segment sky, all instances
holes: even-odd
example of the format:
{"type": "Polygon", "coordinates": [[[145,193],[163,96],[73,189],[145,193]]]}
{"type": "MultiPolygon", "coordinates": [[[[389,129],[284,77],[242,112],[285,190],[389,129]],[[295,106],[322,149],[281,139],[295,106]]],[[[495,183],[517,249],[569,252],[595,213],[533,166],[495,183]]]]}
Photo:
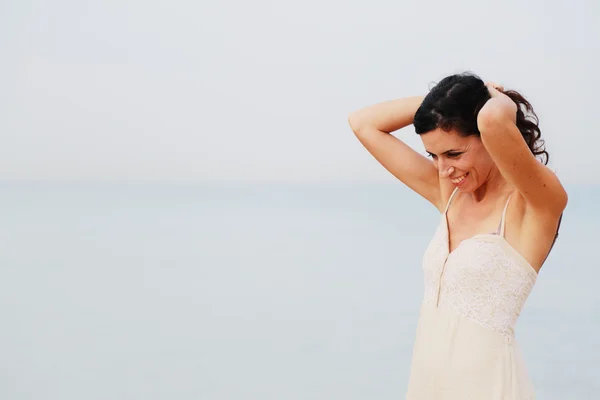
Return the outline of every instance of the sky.
{"type": "MultiPolygon", "coordinates": [[[[395,179],[376,162],[359,143],[346,123],[349,112],[374,103],[410,95],[424,95],[434,83],[453,73],[468,71],[522,93],[534,105],[550,156],[550,166],[565,183],[600,183],[600,141],[595,116],[598,111],[600,6],[592,0],[566,2],[518,1],[331,1],[155,1],[127,0],[94,2],[74,0],[28,1],[4,0],[0,7],[0,180],[97,181],[349,181],[385,182],[395,179]]],[[[425,150],[411,125],[394,133],[421,152],[425,150]]]]}

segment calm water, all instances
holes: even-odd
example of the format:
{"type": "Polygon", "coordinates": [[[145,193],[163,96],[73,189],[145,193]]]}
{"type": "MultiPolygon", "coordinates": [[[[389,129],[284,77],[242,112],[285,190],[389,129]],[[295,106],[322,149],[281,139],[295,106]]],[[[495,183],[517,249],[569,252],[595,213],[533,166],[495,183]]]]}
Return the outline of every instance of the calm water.
{"type": "MultiPolygon", "coordinates": [[[[0,185],[1,244],[0,261],[0,399],[201,399],[211,400],[404,399],[419,304],[422,296],[421,256],[440,218],[435,209],[400,185],[211,184],[195,185],[54,185],[6,183],[0,185]]],[[[558,241],[540,275],[518,324],[517,335],[540,399],[591,399],[600,391],[597,368],[600,361],[600,264],[597,250],[600,243],[600,186],[569,186],[570,200],[558,241]]]]}

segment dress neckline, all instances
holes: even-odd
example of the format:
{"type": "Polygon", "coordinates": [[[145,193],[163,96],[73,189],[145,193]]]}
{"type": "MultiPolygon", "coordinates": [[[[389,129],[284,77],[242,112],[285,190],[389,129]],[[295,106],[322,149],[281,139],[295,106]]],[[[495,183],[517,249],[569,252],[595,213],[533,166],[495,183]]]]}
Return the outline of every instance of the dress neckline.
{"type": "Polygon", "coordinates": [[[517,250],[502,236],[497,234],[487,233],[476,234],[468,238],[464,239],[450,252],[450,240],[448,222],[444,215],[442,215],[443,219],[446,246],[446,250],[448,254],[446,258],[446,262],[451,255],[455,254],[460,247],[466,242],[473,241],[486,238],[495,240],[504,245],[507,250],[513,255],[513,259],[518,263],[524,266],[526,270],[537,279],[538,273],[527,259],[517,250]]]}
{"type": "Polygon", "coordinates": [[[505,245],[513,255],[513,257],[519,264],[523,264],[529,272],[533,274],[537,279],[538,273],[528,260],[504,238],[505,229],[506,215],[509,202],[514,192],[510,194],[506,202],[502,215],[500,223],[500,230],[499,234],[493,233],[485,233],[477,234],[462,240],[451,252],[450,247],[450,236],[449,225],[447,217],[447,213],[450,206],[451,202],[458,191],[458,187],[456,187],[452,193],[449,199],[444,212],[442,216],[444,227],[446,246],[447,256],[446,260],[462,246],[464,242],[476,240],[479,238],[499,238],[501,243],[505,245]]]}

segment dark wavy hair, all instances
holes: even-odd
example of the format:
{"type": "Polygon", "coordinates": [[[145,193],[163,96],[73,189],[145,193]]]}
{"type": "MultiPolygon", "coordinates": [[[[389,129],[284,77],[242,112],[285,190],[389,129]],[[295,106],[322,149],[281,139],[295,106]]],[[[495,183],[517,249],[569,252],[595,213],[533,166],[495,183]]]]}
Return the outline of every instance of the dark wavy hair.
{"type": "MultiPolygon", "coordinates": [[[[417,134],[424,134],[438,128],[448,132],[453,129],[463,136],[480,135],[477,123],[477,115],[484,105],[491,97],[483,80],[473,73],[466,72],[449,76],[443,79],[433,87],[425,97],[422,103],[415,113],[413,124],[417,134]]],[[[549,155],[545,149],[545,144],[541,136],[541,131],[538,125],[539,120],[530,103],[518,92],[511,90],[507,90],[503,92],[517,104],[516,124],[531,152],[545,164],[549,163],[549,155]]]]}

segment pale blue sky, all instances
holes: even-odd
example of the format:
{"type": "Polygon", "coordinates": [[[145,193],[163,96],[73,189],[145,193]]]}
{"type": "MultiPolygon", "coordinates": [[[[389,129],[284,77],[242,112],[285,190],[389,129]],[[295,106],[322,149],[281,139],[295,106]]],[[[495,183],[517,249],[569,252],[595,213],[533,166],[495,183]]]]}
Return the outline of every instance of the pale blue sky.
{"type": "MultiPolygon", "coordinates": [[[[384,181],[393,179],[357,142],[346,123],[349,111],[379,101],[426,92],[431,83],[449,74],[468,70],[521,92],[536,108],[551,157],[551,166],[565,182],[600,182],[600,141],[594,116],[600,107],[598,97],[599,5],[591,0],[568,2],[516,1],[402,2],[396,1],[352,2],[314,0],[286,1],[161,2],[134,0],[99,2],[61,0],[32,2],[3,1],[0,7],[0,136],[0,179],[99,180],[261,180],[312,181],[351,180],[384,181]]],[[[412,145],[423,150],[411,127],[397,133],[412,145]]]]}

